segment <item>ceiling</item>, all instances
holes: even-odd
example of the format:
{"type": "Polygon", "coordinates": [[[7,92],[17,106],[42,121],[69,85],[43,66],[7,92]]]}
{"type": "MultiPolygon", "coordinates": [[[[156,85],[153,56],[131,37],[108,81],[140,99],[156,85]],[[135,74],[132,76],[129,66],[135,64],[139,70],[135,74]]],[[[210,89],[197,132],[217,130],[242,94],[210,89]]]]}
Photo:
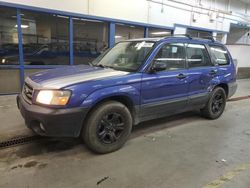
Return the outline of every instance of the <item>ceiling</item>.
{"type": "Polygon", "coordinates": [[[240,0],[240,1],[250,4],[250,0],[240,0]]]}

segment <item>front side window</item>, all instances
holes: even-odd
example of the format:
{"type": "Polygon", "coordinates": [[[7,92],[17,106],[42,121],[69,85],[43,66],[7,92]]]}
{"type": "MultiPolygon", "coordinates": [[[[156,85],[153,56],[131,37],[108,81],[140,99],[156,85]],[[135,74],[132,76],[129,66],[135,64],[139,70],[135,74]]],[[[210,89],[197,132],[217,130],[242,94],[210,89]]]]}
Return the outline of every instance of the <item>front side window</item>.
{"type": "Polygon", "coordinates": [[[42,13],[27,11],[22,11],[21,18],[22,38],[23,42],[24,60],[24,65],[69,65],[69,17],[53,14],[42,13]]]}
{"type": "Polygon", "coordinates": [[[187,48],[187,55],[188,67],[191,68],[199,67],[212,66],[209,55],[204,45],[196,44],[188,44],[186,50],[187,48]]]}
{"type": "Polygon", "coordinates": [[[73,18],[73,22],[74,42],[74,64],[87,64],[88,62],[92,61],[108,48],[108,24],[105,22],[77,18],[73,18]]]}
{"type": "Polygon", "coordinates": [[[174,43],[170,44],[167,44],[162,47],[159,51],[155,57],[154,62],[161,62],[166,64],[166,71],[182,69],[186,68],[185,67],[185,47],[183,43],[174,43]]]}
{"type": "Polygon", "coordinates": [[[8,8],[0,7],[0,16],[1,14],[0,21],[0,65],[14,65],[19,64],[19,56],[18,39],[17,24],[16,15],[16,11],[17,10],[8,8]]]}
{"type": "Polygon", "coordinates": [[[130,39],[143,38],[144,36],[144,28],[142,27],[136,26],[132,26],[120,24],[116,24],[115,39],[115,43],[117,43],[121,41],[130,39]]]}
{"type": "Polygon", "coordinates": [[[0,94],[16,93],[20,91],[21,87],[20,80],[20,73],[19,69],[7,68],[1,67],[4,65],[18,65],[19,63],[19,56],[18,39],[17,24],[16,13],[16,9],[12,8],[0,7],[0,16],[1,14],[0,21],[0,94]]]}
{"type": "Polygon", "coordinates": [[[216,63],[219,65],[228,65],[229,63],[229,59],[228,52],[223,48],[219,46],[210,46],[210,49],[215,58],[216,63]]]}
{"type": "Polygon", "coordinates": [[[135,72],[144,62],[147,56],[153,47],[154,46],[154,42],[144,41],[130,41],[126,42],[121,42],[117,44],[111,49],[104,53],[91,63],[95,66],[106,67],[107,67],[119,70],[131,72],[135,72]]]}

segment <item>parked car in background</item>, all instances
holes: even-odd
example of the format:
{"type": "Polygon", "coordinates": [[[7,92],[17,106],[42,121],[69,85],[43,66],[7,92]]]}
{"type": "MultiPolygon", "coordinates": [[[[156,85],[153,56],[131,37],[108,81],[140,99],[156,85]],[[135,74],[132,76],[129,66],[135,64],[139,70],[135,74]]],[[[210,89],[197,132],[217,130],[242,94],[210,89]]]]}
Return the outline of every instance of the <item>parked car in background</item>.
{"type": "Polygon", "coordinates": [[[113,48],[109,49],[88,65],[71,66],[35,73],[27,78],[21,94],[17,98],[17,103],[22,115],[25,119],[26,125],[36,133],[45,136],[68,137],[82,137],[87,147],[98,153],[108,153],[121,148],[128,139],[131,132],[132,126],[141,122],[191,110],[199,109],[204,117],[211,119],[220,118],[225,108],[227,99],[235,93],[237,87],[236,80],[236,72],[232,57],[224,45],[213,40],[197,39],[186,36],[172,36],[159,39],[136,39],[119,42],[113,48]]]}
{"type": "MultiPolygon", "coordinates": [[[[69,44],[61,42],[59,43],[37,44],[32,43],[23,45],[24,58],[24,65],[69,65],[69,44]]],[[[108,47],[104,44],[97,46],[97,42],[89,43],[91,42],[82,41],[74,44],[74,64],[86,64],[99,56],[101,51],[108,47]]],[[[15,65],[19,64],[19,54],[18,45],[8,44],[1,46],[3,47],[0,51],[0,64],[15,65]]]]}

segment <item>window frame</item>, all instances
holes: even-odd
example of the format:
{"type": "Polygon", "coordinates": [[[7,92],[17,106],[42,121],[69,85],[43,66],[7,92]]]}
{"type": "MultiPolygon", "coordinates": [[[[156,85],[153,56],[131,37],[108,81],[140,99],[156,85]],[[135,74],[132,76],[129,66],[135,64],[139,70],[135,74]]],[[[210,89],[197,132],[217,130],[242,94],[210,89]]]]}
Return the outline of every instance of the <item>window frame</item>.
{"type": "Polygon", "coordinates": [[[178,71],[185,70],[188,68],[187,65],[187,59],[186,44],[188,43],[180,41],[170,42],[169,41],[167,42],[162,43],[155,53],[150,63],[150,67],[149,65],[146,71],[146,72],[150,72],[150,70],[152,67],[154,63],[155,58],[160,50],[164,47],[163,46],[170,44],[174,44],[181,43],[185,46],[183,46],[184,48],[184,68],[181,69],[171,70],[158,71],[157,73],[160,72],[160,73],[165,72],[174,72],[178,71]]]}
{"type": "Polygon", "coordinates": [[[214,67],[215,65],[213,61],[212,61],[210,49],[206,44],[201,43],[197,43],[187,42],[186,45],[186,65],[187,69],[196,69],[205,68],[214,67]],[[208,66],[202,66],[194,67],[190,67],[189,64],[187,53],[187,49],[189,44],[197,45],[201,45],[205,47],[205,51],[206,51],[209,57],[208,56],[209,62],[210,65],[208,66]]]}

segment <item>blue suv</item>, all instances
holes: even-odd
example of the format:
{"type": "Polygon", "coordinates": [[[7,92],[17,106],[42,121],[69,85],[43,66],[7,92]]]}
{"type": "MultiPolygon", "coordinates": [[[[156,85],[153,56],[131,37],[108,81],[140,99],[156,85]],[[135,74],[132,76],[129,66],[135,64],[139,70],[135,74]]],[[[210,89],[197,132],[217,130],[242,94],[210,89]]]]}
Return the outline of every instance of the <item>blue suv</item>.
{"type": "Polygon", "coordinates": [[[141,39],[129,40],[117,43],[113,48],[109,49],[88,65],[82,65],[59,68],[36,73],[26,78],[22,92],[17,98],[17,103],[27,126],[39,135],[63,137],[82,137],[87,147],[98,153],[107,153],[119,149],[127,141],[133,126],[141,122],[191,110],[199,109],[204,117],[211,119],[219,118],[223,112],[226,104],[226,100],[234,94],[237,88],[236,79],[236,70],[231,56],[225,46],[211,39],[198,39],[187,36],[173,36],[160,39],[141,39]]]}

